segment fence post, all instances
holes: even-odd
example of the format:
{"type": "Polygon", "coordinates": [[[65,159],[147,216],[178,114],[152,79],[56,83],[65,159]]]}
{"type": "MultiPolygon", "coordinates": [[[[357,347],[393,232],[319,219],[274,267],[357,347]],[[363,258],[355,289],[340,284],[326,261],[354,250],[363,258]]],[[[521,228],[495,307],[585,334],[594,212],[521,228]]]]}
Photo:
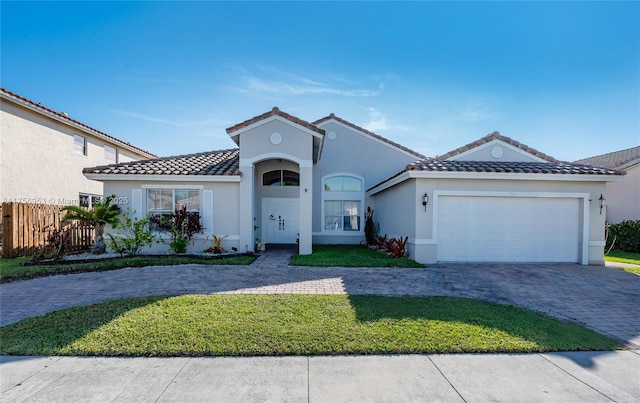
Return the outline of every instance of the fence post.
{"type": "Polygon", "coordinates": [[[2,210],[3,218],[2,216],[3,223],[2,256],[4,258],[8,258],[12,257],[13,250],[14,246],[13,237],[13,222],[12,218],[13,214],[13,203],[3,203],[2,210]]]}

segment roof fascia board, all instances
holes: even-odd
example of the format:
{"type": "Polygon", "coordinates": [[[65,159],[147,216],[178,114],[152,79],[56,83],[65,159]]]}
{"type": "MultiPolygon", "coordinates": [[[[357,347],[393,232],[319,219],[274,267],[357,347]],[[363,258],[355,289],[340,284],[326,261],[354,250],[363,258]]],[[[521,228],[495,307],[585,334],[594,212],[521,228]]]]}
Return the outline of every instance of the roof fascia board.
{"type": "Polygon", "coordinates": [[[379,184],[370,189],[366,192],[368,196],[372,196],[400,183],[408,179],[449,179],[453,180],[460,179],[491,180],[518,180],[541,181],[559,181],[582,182],[616,182],[622,180],[623,175],[581,175],[559,174],[533,174],[511,173],[488,173],[456,172],[435,172],[413,171],[406,171],[396,177],[379,184]]]}
{"type": "Polygon", "coordinates": [[[241,175],[231,175],[227,176],[219,175],[149,175],[127,174],[90,174],[83,174],[87,179],[101,181],[161,181],[184,182],[241,182],[241,175]]]}
{"type": "Polygon", "coordinates": [[[397,176],[392,178],[377,185],[373,187],[366,191],[366,196],[372,196],[383,191],[400,183],[410,178],[409,171],[405,171],[397,176]]]}
{"type": "Polygon", "coordinates": [[[395,150],[419,161],[420,157],[407,151],[397,147],[389,143],[374,137],[366,133],[356,129],[337,120],[333,118],[330,118],[318,124],[317,126],[320,127],[324,126],[331,122],[358,134],[362,136],[386,146],[395,150]]]}
{"type": "Polygon", "coordinates": [[[67,126],[71,127],[74,129],[98,138],[110,144],[115,145],[121,148],[124,148],[136,154],[149,158],[157,158],[157,155],[149,153],[128,144],[120,140],[114,141],[114,139],[110,138],[95,130],[90,129],[52,113],[45,110],[42,110],[31,104],[20,99],[14,98],[4,93],[0,92],[0,97],[3,99],[30,110],[36,113],[47,117],[67,126]]]}
{"type": "Polygon", "coordinates": [[[594,175],[572,174],[543,174],[521,173],[490,173],[468,172],[443,172],[421,171],[408,171],[410,178],[416,178],[439,179],[476,179],[499,180],[524,180],[547,181],[566,181],[589,182],[597,181],[598,182],[613,182],[621,180],[624,175],[594,175]]]}
{"type": "Polygon", "coordinates": [[[486,143],[470,149],[466,151],[446,159],[452,161],[460,160],[462,158],[477,151],[483,150],[483,149],[494,146],[498,143],[499,145],[504,147],[516,153],[526,157],[534,160],[535,162],[550,163],[550,162],[546,160],[525,151],[521,149],[503,141],[499,139],[494,139],[486,143]]]}
{"type": "Polygon", "coordinates": [[[276,120],[293,127],[304,132],[313,136],[321,139],[323,137],[321,134],[307,128],[278,115],[274,115],[264,119],[247,126],[239,129],[231,133],[229,137],[233,138],[237,137],[241,134],[254,129],[260,126],[276,120]]]}
{"type": "Polygon", "coordinates": [[[637,158],[624,164],[619,167],[614,168],[616,169],[623,170],[627,170],[636,166],[640,165],[640,158],[637,158]]]}

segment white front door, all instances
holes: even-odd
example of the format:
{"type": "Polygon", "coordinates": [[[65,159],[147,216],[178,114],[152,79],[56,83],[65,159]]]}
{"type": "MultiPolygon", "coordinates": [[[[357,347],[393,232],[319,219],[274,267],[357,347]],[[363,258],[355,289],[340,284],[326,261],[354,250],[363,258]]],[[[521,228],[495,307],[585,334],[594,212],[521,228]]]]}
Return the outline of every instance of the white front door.
{"type": "Polygon", "coordinates": [[[264,197],[262,200],[262,235],[264,244],[295,244],[299,233],[299,199],[295,198],[280,198],[264,197]]]}

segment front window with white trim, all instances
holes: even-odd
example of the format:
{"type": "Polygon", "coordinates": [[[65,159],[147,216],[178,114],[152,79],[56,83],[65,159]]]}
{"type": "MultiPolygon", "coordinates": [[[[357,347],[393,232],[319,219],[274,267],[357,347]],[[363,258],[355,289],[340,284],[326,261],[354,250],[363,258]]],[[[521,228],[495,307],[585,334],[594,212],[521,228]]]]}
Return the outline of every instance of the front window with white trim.
{"type": "Polygon", "coordinates": [[[362,232],[362,218],[363,214],[362,207],[364,203],[363,180],[359,177],[348,175],[335,175],[323,179],[323,188],[322,192],[323,208],[324,231],[339,232],[362,232]]]}
{"type": "MultiPolygon", "coordinates": [[[[147,212],[150,216],[170,218],[174,212],[176,208],[182,206],[186,207],[186,211],[196,213],[200,215],[201,211],[200,204],[200,191],[196,189],[181,189],[159,188],[149,188],[147,191],[147,212]]],[[[163,230],[166,228],[160,228],[157,224],[153,230],[163,230]]]]}

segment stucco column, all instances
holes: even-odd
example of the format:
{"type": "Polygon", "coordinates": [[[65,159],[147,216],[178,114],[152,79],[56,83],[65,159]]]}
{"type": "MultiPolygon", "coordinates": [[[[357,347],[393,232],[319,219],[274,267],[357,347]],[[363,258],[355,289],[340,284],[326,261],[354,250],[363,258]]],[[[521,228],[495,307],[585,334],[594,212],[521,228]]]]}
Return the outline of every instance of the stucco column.
{"type": "Polygon", "coordinates": [[[307,255],[312,253],[312,224],[313,176],[313,172],[312,161],[308,161],[307,163],[301,163],[299,167],[300,169],[300,193],[299,197],[300,207],[299,211],[300,215],[299,220],[299,251],[300,255],[307,255]]]}
{"type": "Polygon", "coordinates": [[[255,241],[253,233],[253,217],[254,213],[253,209],[254,187],[254,167],[253,163],[244,163],[241,159],[240,166],[240,170],[242,174],[239,191],[239,230],[240,234],[239,247],[239,252],[252,252],[255,247],[255,241]]]}

